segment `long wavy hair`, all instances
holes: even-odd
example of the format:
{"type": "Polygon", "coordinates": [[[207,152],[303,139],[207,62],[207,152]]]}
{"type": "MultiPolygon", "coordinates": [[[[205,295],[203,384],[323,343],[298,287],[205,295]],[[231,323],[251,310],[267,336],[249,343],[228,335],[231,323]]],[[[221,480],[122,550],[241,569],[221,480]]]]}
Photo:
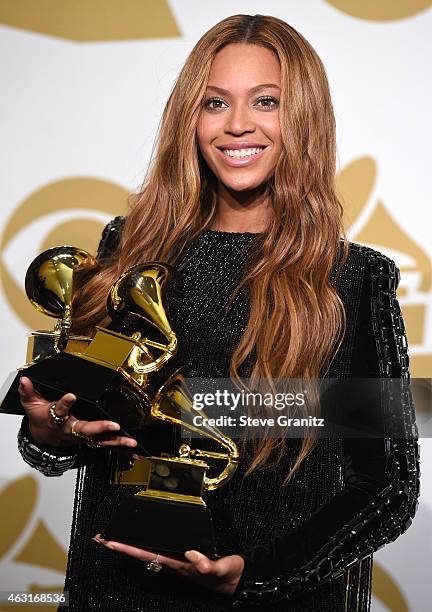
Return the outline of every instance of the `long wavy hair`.
{"type": "MultiPolygon", "coordinates": [[[[231,43],[255,44],[271,50],[279,60],[282,92],[279,109],[282,151],[268,186],[273,213],[259,252],[242,281],[249,288],[250,310],[248,323],[241,340],[231,358],[230,377],[239,382],[238,368],[254,352],[255,356],[250,378],[257,380],[300,378],[313,379],[324,375],[341,341],[345,324],[344,308],[331,279],[331,272],[335,261],[346,258],[348,244],[343,235],[341,205],[335,193],[335,174],[336,154],[334,113],[325,69],[316,52],[303,36],[285,22],[272,16],[238,14],[220,21],[200,38],[187,59],[177,79],[164,109],[149,167],[140,192],[131,198],[130,208],[115,256],[101,266],[83,269],[81,276],[85,281],[75,295],[74,331],[91,334],[95,326],[110,323],[104,300],[112,283],[128,268],[146,260],[158,260],[174,264],[189,242],[211,226],[217,210],[217,181],[199,152],[196,132],[212,61],[220,49],[231,43]]],[[[284,441],[268,438],[254,441],[253,459],[247,473],[269,464],[274,449],[282,458],[284,441]]],[[[287,482],[314,447],[315,439],[312,434],[303,439],[296,459],[287,476],[287,482]]]]}

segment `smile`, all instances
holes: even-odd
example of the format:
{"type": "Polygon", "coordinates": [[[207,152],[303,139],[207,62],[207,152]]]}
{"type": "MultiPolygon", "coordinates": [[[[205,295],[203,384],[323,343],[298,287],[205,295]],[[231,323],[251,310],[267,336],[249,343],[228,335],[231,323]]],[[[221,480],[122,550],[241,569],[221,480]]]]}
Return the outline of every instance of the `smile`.
{"type": "Polygon", "coordinates": [[[223,159],[226,164],[230,166],[242,166],[249,165],[258,159],[263,155],[265,151],[268,147],[264,147],[255,148],[235,149],[218,149],[220,155],[223,159]]]}

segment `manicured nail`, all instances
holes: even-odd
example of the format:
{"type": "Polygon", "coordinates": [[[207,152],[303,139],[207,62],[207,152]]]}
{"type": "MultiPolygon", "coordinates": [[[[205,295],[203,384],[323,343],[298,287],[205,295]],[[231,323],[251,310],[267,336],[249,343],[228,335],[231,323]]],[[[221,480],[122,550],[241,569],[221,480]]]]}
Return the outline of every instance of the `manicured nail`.
{"type": "Polygon", "coordinates": [[[91,539],[98,543],[103,545],[108,548],[112,550],[115,550],[115,546],[108,541],[104,539],[100,536],[96,536],[91,539]]]}
{"type": "Polygon", "coordinates": [[[188,550],[190,551],[186,551],[185,556],[188,560],[192,562],[198,562],[201,556],[202,555],[198,552],[193,550],[188,550]]]}

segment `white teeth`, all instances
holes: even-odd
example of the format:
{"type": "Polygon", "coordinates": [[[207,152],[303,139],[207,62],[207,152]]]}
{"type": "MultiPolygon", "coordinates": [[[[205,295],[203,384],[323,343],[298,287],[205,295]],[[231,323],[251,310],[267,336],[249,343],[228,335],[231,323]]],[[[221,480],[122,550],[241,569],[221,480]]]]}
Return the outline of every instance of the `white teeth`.
{"type": "Polygon", "coordinates": [[[223,153],[231,157],[237,157],[235,158],[242,157],[251,156],[256,154],[260,152],[265,148],[263,147],[259,147],[257,148],[251,148],[238,150],[238,149],[233,150],[227,149],[223,149],[223,153]]]}

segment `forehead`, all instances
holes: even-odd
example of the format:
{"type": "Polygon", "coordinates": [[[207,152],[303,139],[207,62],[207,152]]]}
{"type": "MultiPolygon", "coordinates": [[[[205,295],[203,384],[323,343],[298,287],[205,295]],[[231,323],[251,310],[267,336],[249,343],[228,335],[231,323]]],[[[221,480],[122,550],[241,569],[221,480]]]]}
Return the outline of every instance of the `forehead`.
{"type": "Polygon", "coordinates": [[[272,51],[266,48],[253,44],[236,43],[227,45],[217,53],[212,63],[208,81],[208,85],[223,87],[227,89],[234,88],[249,88],[261,83],[274,83],[280,86],[280,67],[278,59],[272,51]]]}

